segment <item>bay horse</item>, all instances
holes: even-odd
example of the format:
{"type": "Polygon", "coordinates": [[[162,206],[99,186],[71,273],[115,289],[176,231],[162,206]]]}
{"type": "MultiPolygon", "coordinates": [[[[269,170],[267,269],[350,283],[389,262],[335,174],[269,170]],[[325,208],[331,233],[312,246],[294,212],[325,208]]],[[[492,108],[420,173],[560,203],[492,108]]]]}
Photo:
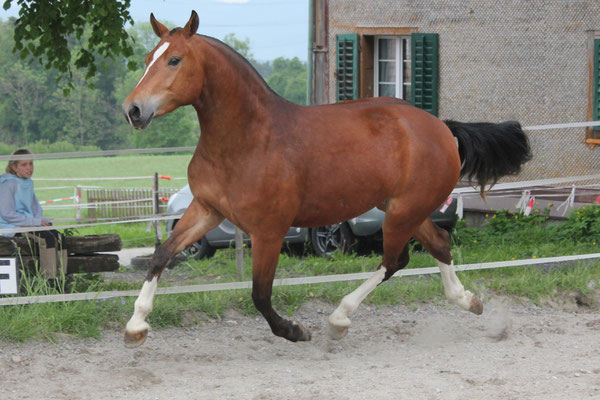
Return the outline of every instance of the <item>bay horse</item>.
{"type": "Polygon", "coordinates": [[[484,306],[474,294],[464,289],[454,270],[448,233],[434,224],[428,216],[448,198],[461,175],[473,180],[483,188],[505,175],[517,173],[530,156],[529,141],[516,121],[502,124],[446,122],[399,99],[378,98],[315,106],[299,106],[284,99],[273,92],[249,63],[235,51],[216,39],[196,34],[199,22],[194,10],[185,26],[170,31],[151,14],[150,23],[160,42],[146,57],[146,70],[137,85],[122,105],[128,124],[138,129],[145,129],[152,120],[185,105],[195,107],[201,128],[201,136],[188,168],[189,185],[194,198],[169,238],[157,248],[151,259],[149,271],[134,307],[134,313],[126,326],[125,343],[137,346],[145,341],[149,326],[145,319],[151,311],[158,280],[171,258],[201,238],[226,218],[245,232],[252,241],[252,299],[274,334],[294,342],[311,340],[310,331],[300,324],[284,319],[272,308],[271,299],[273,279],[284,237],[290,226],[309,227],[332,224],[352,218],[376,206],[386,212],[383,228],[383,256],[380,266],[368,280],[344,298],[329,319],[331,337],[342,338],[350,325],[349,316],[375,287],[407,265],[409,258],[407,242],[414,236],[438,261],[446,297],[463,309],[480,314],[484,306]]]}

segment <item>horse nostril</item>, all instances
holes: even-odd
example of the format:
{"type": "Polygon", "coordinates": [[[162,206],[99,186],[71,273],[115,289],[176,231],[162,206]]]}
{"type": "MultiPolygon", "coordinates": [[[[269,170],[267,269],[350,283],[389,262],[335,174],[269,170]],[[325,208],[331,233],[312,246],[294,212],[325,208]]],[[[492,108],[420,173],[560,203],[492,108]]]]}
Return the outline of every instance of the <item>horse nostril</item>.
{"type": "Polygon", "coordinates": [[[138,106],[134,105],[133,105],[129,107],[128,114],[131,121],[139,121],[141,115],[141,111],[138,106]]]}

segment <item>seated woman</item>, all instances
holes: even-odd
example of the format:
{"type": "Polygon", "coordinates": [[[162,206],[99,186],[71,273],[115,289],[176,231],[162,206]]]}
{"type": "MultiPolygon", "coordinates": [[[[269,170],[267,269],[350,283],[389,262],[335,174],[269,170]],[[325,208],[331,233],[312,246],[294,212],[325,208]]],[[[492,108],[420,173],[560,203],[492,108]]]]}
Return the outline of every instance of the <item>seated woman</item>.
{"type": "MultiPolygon", "coordinates": [[[[22,227],[52,226],[51,220],[42,216],[43,212],[38,200],[34,193],[32,177],[34,170],[33,160],[10,160],[6,168],[6,173],[0,176],[0,229],[6,229],[22,227]]],[[[40,267],[45,279],[49,280],[52,287],[57,284],[56,279],[60,276],[62,271],[67,272],[67,251],[62,249],[62,241],[63,237],[57,230],[45,230],[47,231],[28,232],[20,234],[39,244],[40,267]]],[[[28,149],[18,149],[11,155],[19,155],[32,154],[28,149]]],[[[14,236],[14,233],[3,233],[4,236],[14,236]]]]}

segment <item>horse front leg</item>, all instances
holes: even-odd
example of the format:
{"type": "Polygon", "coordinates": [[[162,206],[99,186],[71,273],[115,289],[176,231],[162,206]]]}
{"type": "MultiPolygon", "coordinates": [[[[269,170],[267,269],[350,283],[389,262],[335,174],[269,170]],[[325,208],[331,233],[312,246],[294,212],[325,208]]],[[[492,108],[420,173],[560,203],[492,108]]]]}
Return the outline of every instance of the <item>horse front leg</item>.
{"type": "Polygon", "coordinates": [[[271,300],[273,282],[276,268],[283,241],[283,237],[271,238],[265,238],[252,236],[252,261],[253,277],[252,298],[255,306],[261,313],[267,321],[273,333],[277,336],[282,337],[293,342],[302,341],[309,341],[311,337],[310,331],[296,321],[292,322],[281,317],[277,313],[272,307],[271,300]]]}
{"type": "Polygon", "coordinates": [[[216,227],[223,220],[222,216],[215,211],[203,205],[194,199],[176,226],[168,239],[156,249],[150,261],[150,267],[139,295],[134,306],[134,313],[126,326],[124,340],[127,346],[134,347],[143,344],[147,337],[149,325],[146,321],[146,317],[152,311],[153,301],[157,287],[158,281],[165,267],[174,256],[201,238],[210,230],[216,227]]]}

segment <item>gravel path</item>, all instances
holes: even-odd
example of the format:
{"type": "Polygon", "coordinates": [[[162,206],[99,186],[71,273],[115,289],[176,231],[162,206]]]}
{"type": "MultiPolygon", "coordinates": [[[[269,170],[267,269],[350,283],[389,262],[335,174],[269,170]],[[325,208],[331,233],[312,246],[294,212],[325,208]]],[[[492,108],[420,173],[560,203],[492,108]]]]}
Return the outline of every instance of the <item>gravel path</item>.
{"type": "Polygon", "coordinates": [[[59,336],[56,344],[36,341],[20,345],[0,343],[0,398],[4,400],[40,399],[301,399],[544,399],[600,399],[600,313],[586,308],[568,307],[543,308],[487,299],[485,313],[479,317],[446,305],[363,307],[353,316],[353,324],[347,337],[336,343],[326,338],[326,318],[335,306],[313,302],[304,306],[294,317],[312,330],[313,340],[307,343],[291,343],[273,336],[262,318],[249,318],[232,312],[220,321],[208,320],[191,328],[151,331],[147,343],[137,349],[127,349],[122,344],[122,331],[106,331],[101,340],[82,340],[59,336]]]}

